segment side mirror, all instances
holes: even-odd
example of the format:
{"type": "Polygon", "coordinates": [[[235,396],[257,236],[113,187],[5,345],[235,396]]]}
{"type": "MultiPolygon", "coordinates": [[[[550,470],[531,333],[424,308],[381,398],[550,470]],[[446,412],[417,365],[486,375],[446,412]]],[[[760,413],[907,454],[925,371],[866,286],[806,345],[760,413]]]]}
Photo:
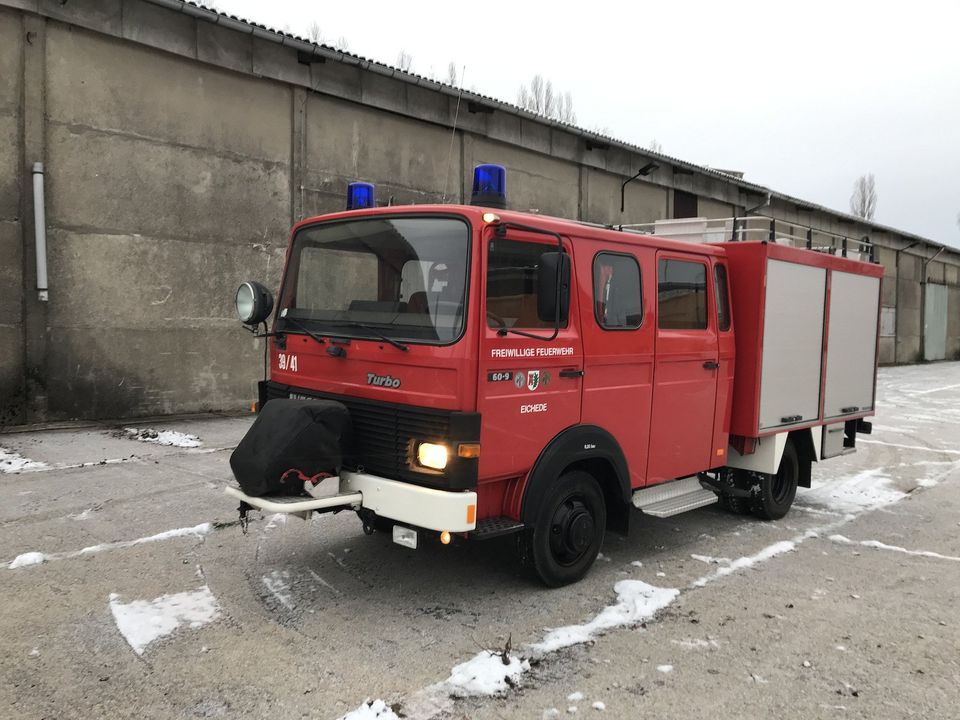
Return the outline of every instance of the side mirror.
{"type": "Polygon", "coordinates": [[[241,284],[237,291],[235,299],[236,311],[241,322],[246,325],[258,325],[266,320],[273,310],[274,302],[272,294],[266,287],[254,281],[249,281],[241,284]]]}
{"type": "Polygon", "coordinates": [[[570,297],[570,258],[566,253],[553,251],[541,254],[538,270],[538,291],[537,306],[538,316],[541,321],[555,323],[561,325],[567,322],[570,297]]]}

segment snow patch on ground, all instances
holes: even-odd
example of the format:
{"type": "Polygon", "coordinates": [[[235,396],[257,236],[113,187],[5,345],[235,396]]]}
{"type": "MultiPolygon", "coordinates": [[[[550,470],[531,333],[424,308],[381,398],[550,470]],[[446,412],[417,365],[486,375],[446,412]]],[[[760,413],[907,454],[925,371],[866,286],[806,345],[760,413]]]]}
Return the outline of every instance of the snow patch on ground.
{"type": "Polygon", "coordinates": [[[295,610],[295,604],[290,593],[290,587],[287,581],[289,580],[289,572],[285,570],[275,570],[261,580],[268,591],[286,610],[295,610]]]}
{"type": "Polygon", "coordinates": [[[658,672],[664,673],[668,673],[672,672],[674,668],[673,665],[667,664],[662,665],[658,665],[656,668],[658,672]]]}
{"type": "Polygon", "coordinates": [[[872,468],[850,476],[825,480],[814,480],[811,488],[799,496],[804,504],[820,505],[839,512],[856,513],[878,508],[898,501],[904,498],[907,494],[891,486],[891,479],[886,473],[884,468],[872,468]]]}
{"type": "Polygon", "coordinates": [[[170,430],[164,430],[158,431],[151,428],[143,428],[125,427],[124,432],[126,438],[166,446],[171,446],[185,448],[196,448],[203,445],[198,436],[170,430]]]}
{"type": "Polygon", "coordinates": [[[566,699],[570,702],[578,702],[584,700],[584,694],[578,691],[572,693],[568,695],[566,699]]]}
{"type": "Polygon", "coordinates": [[[15,559],[8,564],[8,569],[14,569],[43,563],[47,560],[47,556],[40,552],[28,552],[17,556],[15,559]]]}
{"type": "Polygon", "coordinates": [[[151,536],[125,541],[120,541],[89,546],[77,551],[46,554],[38,552],[30,552],[20,555],[6,566],[10,569],[14,569],[39,562],[67,559],[90,555],[117,549],[123,549],[149,543],[157,542],[180,537],[192,536],[198,538],[202,538],[213,530],[213,525],[209,523],[203,523],[196,526],[165,531],[151,536]],[[43,560],[22,561],[16,564],[22,558],[35,558],[41,556],[43,560]]]}
{"type": "Polygon", "coordinates": [[[19,453],[0,447],[0,473],[17,473],[25,471],[43,470],[48,467],[45,462],[35,461],[20,455],[19,453]]]}
{"type": "Polygon", "coordinates": [[[897,552],[914,556],[926,557],[951,561],[960,562],[960,557],[942,555],[938,553],[929,551],[919,551],[911,550],[898,546],[889,545],[878,541],[870,540],[856,541],[839,534],[831,535],[828,539],[836,543],[862,546],[867,547],[897,552]]]}
{"type": "Polygon", "coordinates": [[[592,704],[592,708],[598,711],[604,711],[606,708],[605,703],[601,701],[597,701],[592,704]]]}
{"type": "Polygon", "coordinates": [[[770,559],[778,555],[794,550],[796,546],[796,541],[780,541],[764,548],[754,555],[742,557],[732,561],[728,565],[720,567],[714,572],[699,579],[693,583],[693,587],[702,587],[713,581],[770,559]]]}
{"type": "Polygon", "coordinates": [[[68,554],[68,556],[94,554],[108,550],[126,548],[144,544],[162,541],[179,537],[192,536],[201,538],[213,530],[212,523],[203,523],[196,526],[169,530],[153,535],[126,541],[100,544],[86,547],[75,553],[68,554]]]}
{"type": "Polygon", "coordinates": [[[618,596],[618,603],[607,607],[591,620],[585,624],[562,627],[551,630],[542,641],[531,646],[535,652],[546,653],[574,645],[588,642],[600,633],[618,627],[635,624],[652,618],[658,611],[672,603],[679,594],[679,590],[656,587],[637,580],[621,580],[615,584],[614,589],[618,596]]]}
{"type": "Polygon", "coordinates": [[[728,564],[732,561],[728,558],[720,558],[697,554],[691,554],[691,558],[707,564],[728,564]]]}
{"type": "Polygon", "coordinates": [[[510,654],[506,654],[506,664],[501,654],[485,650],[469,660],[454,667],[445,683],[448,687],[450,695],[457,697],[468,697],[502,695],[515,685],[520,675],[530,669],[529,661],[510,654]]]}
{"type": "Polygon", "coordinates": [[[682,647],[692,649],[699,649],[714,648],[719,646],[716,640],[712,639],[705,640],[700,638],[692,638],[694,639],[672,640],[671,642],[682,647]]]}
{"type": "Polygon", "coordinates": [[[378,699],[373,701],[365,701],[359,708],[344,715],[338,720],[400,720],[396,713],[382,700],[378,699]]]}
{"type": "Polygon", "coordinates": [[[220,618],[220,608],[208,586],[205,585],[193,591],[163,595],[153,600],[137,600],[127,603],[121,602],[117,594],[110,594],[109,605],[118,629],[136,653],[141,656],[149,644],[162,637],[169,635],[184,625],[195,629],[220,618]]]}

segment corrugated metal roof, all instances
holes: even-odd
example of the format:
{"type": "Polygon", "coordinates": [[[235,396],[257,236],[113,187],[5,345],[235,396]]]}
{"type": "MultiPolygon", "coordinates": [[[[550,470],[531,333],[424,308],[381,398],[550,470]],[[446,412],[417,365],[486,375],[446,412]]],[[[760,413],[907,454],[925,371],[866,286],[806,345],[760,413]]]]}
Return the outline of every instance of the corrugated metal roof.
{"type": "Polygon", "coordinates": [[[750,192],[765,196],[769,193],[771,197],[795,206],[800,210],[822,212],[833,216],[844,222],[853,223],[884,232],[892,233],[911,240],[916,240],[960,254],[960,248],[943,244],[913,233],[871,221],[747,181],[725,172],[700,165],[574,125],[540,115],[503,100],[470,91],[372,59],[323,43],[315,43],[307,38],[211,8],[191,0],[146,0],[154,4],[187,12],[199,18],[225,26],[238,25],[235,29],[247,32],[329,58],[395,77],[400,80],[423,86],[430,86],[439,91],[502,111],[554,127],[558,127],[589,140],[665,162],[679,168],[716,178],[750,192]]]}

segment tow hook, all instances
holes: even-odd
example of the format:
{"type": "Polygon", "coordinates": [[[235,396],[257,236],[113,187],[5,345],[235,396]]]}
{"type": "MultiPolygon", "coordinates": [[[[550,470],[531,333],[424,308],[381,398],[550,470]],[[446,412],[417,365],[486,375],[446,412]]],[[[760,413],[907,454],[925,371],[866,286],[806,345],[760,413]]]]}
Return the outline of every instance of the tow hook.
{"type": "Polygon", "coordinates": [[[362,508],[358,509],[357,513],[361,521],[364,534],[368,536],[372,536],[376,532],[376,528],[374,524],[374,513],[368,509],[362,508]]]}
{"type": "Polygon", "coordinates": [[[249,521],[248,512],[253,507],[242,500],[238,508],[239,516],[239,523],[243,534],[246,535],[248,531],[249,521]]]}

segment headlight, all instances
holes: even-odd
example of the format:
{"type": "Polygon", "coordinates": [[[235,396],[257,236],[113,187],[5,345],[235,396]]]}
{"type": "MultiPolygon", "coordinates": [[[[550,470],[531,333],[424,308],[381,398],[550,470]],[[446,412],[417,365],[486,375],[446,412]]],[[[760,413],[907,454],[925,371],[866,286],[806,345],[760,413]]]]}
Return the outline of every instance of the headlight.
{"type": "Polygon", "coordinates": [[[271,292],[259,283],[251,281],[242,283],[238,288],[235,298],[235,305],[238,316],[241,322],[247,325],[257,325],[267,319],[272,311],[274,302],[271,292]]]}
{"type": "Polygon", "coordinates": [[[442,470],[446,467],[448,459],[448,449],[443,445],[431,443],[420,443],[417,449],[417,457],[418,463],[422,466],[438,470],[442,470]]]}
{"type": "Polygon", "coordinates": [[[254,314],[255,304],[255,297],[253,289],[249,283],[244,283],[238,288],[235,301],[236,309],[239,319],[244,323],[249,323],[254,314]]]}

